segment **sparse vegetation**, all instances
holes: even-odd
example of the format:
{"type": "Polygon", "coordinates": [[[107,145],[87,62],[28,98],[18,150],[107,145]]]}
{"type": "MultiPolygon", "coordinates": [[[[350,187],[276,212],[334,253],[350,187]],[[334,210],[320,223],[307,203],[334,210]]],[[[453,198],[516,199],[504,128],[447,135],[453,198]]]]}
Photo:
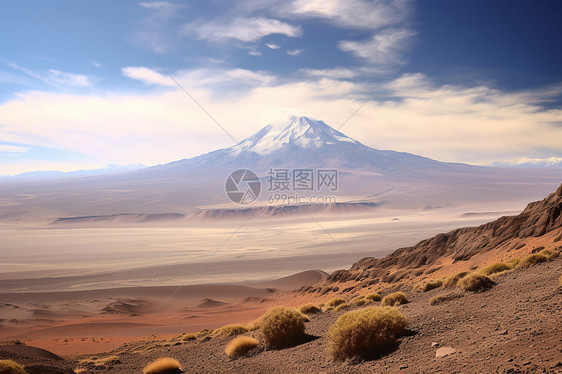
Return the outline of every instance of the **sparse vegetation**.
{"type": "Polygon", "coordinates": [[[147,365],[143,370],[143,374],[168,374],[177,373],[181,372],[181,366],[178,361],[172,358],[161,358],[147,365]]]}
{"type": "Polygon", "coordinates": [[[329,307],[334,308],[340,305],[346,303],[344,302],[346,301],[341,298],[333,298],[326,303],[326,307],[331,308],[329,307]]]}
{"type": "Polygon", "coordinates": [[[306,315],[311,314],[315,314],[320,312],[322,310],[317,305],[309,303],[310,304],[305,304],[300,306],[298,309],[300,312],[306,315]]]}
{"type": "Polygon", "coordinates": [[[379,301],[381,300],[381,296],[377,293],[369,293],[364,296],[364,299],[374,301],[379,301]]]}
{"type": "Polygon", "coordinates": [[[437,305],[447,301],[462,297],[462,293],[456,292],[449,292],[451,293],[443,294],[439,295],[431,298],[429,302],[430,304],[431,305],[437,305]]]}
{"type": "Polygon", "coordinates": [[[522,260],[519,258],[513,258],[509,260],[508,259],[507,264],[512,268],[516,268],[519,263],[522,260]]]}
{"type": "Polygon", "coordinates": [[[372,355],[380,355],[401,335],[407,325],[407,320],[397,307],[371,307],[363,309],[349,312],[339,317],[337,321],[331,326],[328,332],[328,350],[333,359],[340,360],[344,360],[350,358],[365,358],[372,355]]]}
{"type": "Polygon", "coordinates": [[[259,342],[258,340],[252,337],[246,336],[238,336],[227,345],[225,349],[225,352],[229,357],[234,358],[242,356],[252,349],[258,346],[259,342]]]}
{"type": "Polygon", "coordinates": [[[197,335],[195,334],[187,334],[183,335],[181,340],[184,341],[192,341],[197,339],[197,335]]]}
{"type": "Polygon", "coordinates": [[[408,303],[408,300],[406,296],[403,292],[395,292],[384,297],[381,302],[382,306],[392,306],[404,304],[408,303]]]}
{"type": "Polygon", "coordinates": [[[517,268],[526,268],[548,261],[548,259],[545,255],[538,253],[534,253],[536,254],[531,254],[527,256],[520,261],[517,266],[517,268]]]}
{"type": "Polygon", "coordinates": [[[561,234],[554,238],[553,242],[557,242],[561,240],[562,240],[562,232],[561,234]]]}
{"type": "Polygon", "coordinates": [[[548,248],[540,251],[539,254],[541,254],[547,257],[548,260],[550,260],[559,256],[560,252],[560,251],[553,248],[548,248]]]}
{"type": "Polygon", "coordinates": [[[511,266],[503,262],[497,262],[486,267],[479,271],[481,272],[479,273],[489,276],[493,274],[494,274],[510,270],[513,268],[511,266]]]}
{"type": "Polygon", "coordinates": [[[23,367],[17,363],[11,360],[0,360],[0,374],[27,374],[23,367]]]}
{"type": "Polygon", "coordinates": [[[414,287],[414,290],[425,292],[441,287],[443,285],[443,281],[439,279],[440,280],[431,280],[419,284],[414,287]]]}
{"type": "Polygon", "coordinates": [[[341,304],[336,307],[335,307],[334,311],[337,312],[341,310],[350,308],[350,305],[346,303],[342,303],[344,304],[341,304]]]}
{"type": "Polygon", "coordinates": [[[488,289],[495,285],[495,283],[492,279],[485,275],[478,273],[469,273],[457,282],[457,286],[464,291],[468,291],[475,292],[483,291],[488,289]]]}
{"type": "Polygon", "coordinates": [[[445,278],[442,284],[443,288],[452,288],[456,287],[459,280],[464,277],[470,273],[467,271],[462,271],[464,272],[459,272],[451,275],[445,278]]]}
{"type": "Polygon", "coordinates": [[[248,328],[242,325],[236,324],[230,324],[232,325],[227,325],[216,330],[215,329],[214,335],[221,336],[233,336],[241,334],[248,332],[248,328]]]}
{"type": "Polygon", "coordinates": [[[276,307],[266,312],[261,319],[260,325],[260,329],[268,345],[275,348],[281,348],[291,346],[297,343],[304,335],[305,327],[303,314],[294,308],[280,307],[276,307]]]}

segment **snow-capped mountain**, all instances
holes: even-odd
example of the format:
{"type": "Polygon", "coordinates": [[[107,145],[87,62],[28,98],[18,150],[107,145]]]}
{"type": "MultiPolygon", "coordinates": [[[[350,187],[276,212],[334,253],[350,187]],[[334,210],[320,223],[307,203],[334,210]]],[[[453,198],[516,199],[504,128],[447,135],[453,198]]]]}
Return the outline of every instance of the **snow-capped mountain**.
{"type": "Polygon", "coordinates": [[[558,169],[562,169],[562,157],[550,157],[548,158],[544,158],[524,159],[517,162],[504,162],[496,161],[488,165],[494,167],[504,167],[527,168],[535,168],[558,169]]]}
{"type": "Polygon", "coordinates": [[[182,160],[157,167],[161,169],[174,168],[188,168],[194,170],[202,170],[219,169],[240,167],[249,168],[257,172],[263,172],[271,168],[282,167],[337,167],[350,170],[359,169],[376,172],[389,171],[405,171],[447,168],[453,165],[461,165],[443,163],[427,158],[407,153],[391,151],[382,151],[370,148],[334,129],[322,121],[311,119],[307,117],[292,117],[287,126],[279,128],[269,125],[232,147],[218,150],[190,159],[182,160]]]}

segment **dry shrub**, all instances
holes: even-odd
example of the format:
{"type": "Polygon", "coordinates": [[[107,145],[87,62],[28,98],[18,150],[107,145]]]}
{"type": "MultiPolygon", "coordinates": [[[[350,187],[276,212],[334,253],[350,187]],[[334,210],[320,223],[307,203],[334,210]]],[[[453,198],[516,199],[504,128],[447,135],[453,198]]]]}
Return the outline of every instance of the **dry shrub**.
{"type": "Polygon", "coordinates": [[[276,307],[268,311],[262,316],[260,324],[260,329],[268,345],[275,348],[281,348],[295,345],[304,336],[305,326],[305,321],[302,313],[293,308],[281,307],[276,307]]]}
{"type": "Polygon", "coordinates": [[[508,259],[507,263],[512,269],[517,267],[517,266],[521,260],[520,258],[513,258],[509,260],[508,259]]]}
{"type": "Polygon", "coordinates": [[[195,334],[187,334],[183,335],[181,340],[184,341],[192,341],[197,339],[197,335],[195,334]]]}
{"type": "Polygon", "coordinates": [[[486,290],[490,288],[495,285],[495,282],[487,276],[482,274],[476,273],[470,273],[462,278],[457,282],[457,286],[464,291],[469,291],[476,292],[486,290]]]}
{"type": "Polygon", "coordinates": [[[414,290],[419,290],[417,291],[425,292],[429,291],[433,289],[439,288],[443,285],[443,281],[441,280],[429,280],[429,281],[419,284],[414,287],[414,290]]]}
{"type": "Polygon", "coordinates": [[[27,374],[23,367],[17,363],[11,360],[0,360],[0,374],[27,374]]]}
{"type": "Polygon", "coordinates": [[[406,295],[402,292],[395,292],[384,297],[381,302],[382,306],[392,306],[404,304],[408,303],[408,301],[406,295]]]}
{"type": "Polygon", "coordinates": [[[337,312],[341,310],[347,309],[350,308],[350,305],[346,303],[342,304],[341,304],[336,307],[335,307],[334,311],[337,312]]]}
{"type": "Polygon", "coordinates": [[[522,259],[519,263],[518,262],[517,268],[526,268],[548,261],[548,259],[545,255],[538,253],[534,254],[531,254],[522,259]]]}
{"type": "Polygon", "coordinates": [[[216,330],[215,330],[214,334],[218,336],[233,336],[241,334],[248,332],[248,328],[242,325],[236,324],[230,324],[232,325],[227,325],[216,330]]]}
{"type": "Polygon", "coordinates": [[[386,349],[400,337],[407,325],[407,320],[397,307],[372,307],[364,309],[348,312],[339,317],[337,321],[331,326],[328,332],[328,351],[334,360],[344,360],[350,358],[365,358],[382,354],[386,349]]]}
{"type": "Polygon", "coordinates": [[[494,274],[510,270],[513,268],[511,266],[505,263],[501,262],[497,262],[486,267],[481,270],[480,271],[481,274],[488,275],[488,276],[494,274]]]}
{"type": "Polygon", "coordinates": [[[330,300],[326,303],[326,305],[329,309],[330,307],[333,308],[334,308],[340,305],[345,303],[345,300],[344,300],[340,298],[334,298],[330,300]]]}
{"type": "Polygon", "coordinates": [[[164,374],[181,373],[181,366],[177,360],[170,358],[160,358],[155,361],[147,365],[143,370],[143,374],[164,374]]]}
{"type": "Polygon", "coordinates": [[[320,312],[322,310],[317,305],[309,303],[310,304],[305,304],[300,306],[298,309],[300,312],[306,315],[311,314],[315,314],[320,312]]]}
{"type": "Polygon", "coordinates": [[[467,271],[462,271],[464,272],[459,272],[451,275],[445,278],[443,282],[443,288],[451,288],[456,287],[459,280],[464,277],[470,273],[467,271]]]}
{"type": "Polygon", "coordinates": [[[539,252],[539,254],[541,254],[545,256],[549,260],[553,259],[559,256],[560,252],[560,251],[553,248],[547,248],[549,249],[544,249],[539,252]]]}
{"type": "Polygon", "coordinates": [[[373,301],[363,298],[360,299],[356,300],[354,304],[357,306],[364,306],[370,303],[373,301]]]}
{"type": "Polygon", "coordinates": [[[450,292],[452,293],[442,294],[431,298],[429,302],[430,305],[437,305],[447,301],[462,297],[462,293],[454,292],[450,292]]]}
{"type": "Polygon", "coordinates": [[[561,234],[556,237],[555,237],[553,241],[556,242],[560,241],[561,239],[562,241],[562,232],[561,234]]]}
{"type": "Polygon", "coordinates": [[[252,337],[246,336],[238,336],[229,343],[225,348],[225,352],[229,357],[234,358],[242,356],[252,349],[258,346],[259,342],[258,340],[252,337]]]}
{"type": "Polygon", "coordinates": [[[364,299],[374,301],[379,301],[381,300],[381,296],[377,293],[369,293],[364,296],[364,299]]]}

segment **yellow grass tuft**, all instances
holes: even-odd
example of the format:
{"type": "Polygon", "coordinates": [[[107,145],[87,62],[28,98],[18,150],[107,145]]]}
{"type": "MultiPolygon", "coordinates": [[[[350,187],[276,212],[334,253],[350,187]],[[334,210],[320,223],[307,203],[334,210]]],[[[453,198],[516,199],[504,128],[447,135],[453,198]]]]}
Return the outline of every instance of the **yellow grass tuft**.
{"type": "Polygon", "coordinates": [[[218,336],[233,336],[241,334],[248,332],[248,328],[242,325],[236,324],[230,324],[232,325],[227,325],[216,330],[215,330],[214,334],[218,336]]]}
{"type": "Polygon", "coordinates": [[[311,314],[315,314],[321,312],[321,308],[314,304],[309,303],[307,304],[301,305],[298,309],[300,312],[306,315],[311,314]]]}
{"type": "Polygon", "coordinates": [[[334,308],[334,311],[337,312],[341,310],[347,309],[350,308],[350,305],[346,303],[342,304],[341,304],[334,308]]]}
{"type": "Polygon", "coordinates": [[[225,349],[225,352],[229,357],[233,358],[242,356],[252,349],[258,346],[259,342],[258,340],[252,337],[246,336],[238,336],[227,345],[225,349]]]}
{"type": "Polygon", "coordinates": [[[184,341],[192,341],[197,339],[197,335],[192,333],[188,334],[186,334],[182,336],[181,340],[184,341]]]}
{"type": "Polygon", "coordinates": [[[181,372],[181,366],[177,360],[170,358],[160,358],[155,361],[147,365],[143,370],[143,374],[160,374],[177,373],[181,372]]]}
{"type": "Polygon", "coordinates": [[[492,287],[496,283],[491,279],[485,275],[477,273],[470,273],[462,278],[457,282],[457,286],[464,291],[469,291],[476,292],[486,290],[492,287]]]}
{"type": "Polygon", "coordinates": [[[457,286],[458,281],[469,273],[468,271],[462,271],[464,272],[459,272],[451,275],[445,278],[443,282],[443,288],[452,288],[457,286]]]}
{"type": "Polygon", "coordinates": [[[381,295],[380,295],[377,293],[369,293],[364,296],[364,299],[374,301],[381,301],[381,295]]]}
{"type": "Polygon", "coordinates": [[[331,308],[329,307],[333,308],[338,307],[336,306],[346,303],[344,302],[346,301],[341,298],[333,298],[326,303],[326,307],[331,308]]]}
{"type": "Polygon", "coordinates": [[[520,261],[517,266],[517,268],[526,268],[548,261],[548,257],[542,254],[538,253],[534,254],[531,254],[527,256],[520,261]]]}
{"type": "Polygon", "coordinates": [[[540,251],[539,254],[546,256],[548,260],[554,259],[560,255],[560,251],[553,248],[548,248],[540,251]]]}
{"type": "Polygon", "coordinates": [[[414,290],[418,291],[425,292],[429,291],[433,289],[439,288],[443,285],[443,281],[441,280],[430,280],[419,284],[414,287],[414,290]]]}
{"type": "Polygon", "coordinates": [[[22,366],[15,362],[11,360],[0,360],[0,373],[3,374],[27,374],[27,373],[22,366]]]}
{"type": "Polygon", "coordinates": [[[370,356],[380,355],[402,334],[407,324],[407,320],[397,307],[371,307],[349,312],[348,312],[339,317],[337,321],[331,326],[328,332],[328,351],[334,360],[343,360],[353,358],[366,358],[370,356]]]}
{"type": "Polygon", "coordinates": [[[276,307],[266,312],[261,319],[260,326],[260,330],[264,337],[267,344],[272,347],[277,348],[281,348],[294,345],[304,336],[305,326],[305,322],[304,315],[294,308],[280,307],[276,307]]]}
{"type": "Polygon", "coordinates": [[[382,306],[392,306],[404,304],[408,303],[408,301],[406,295],[402,292],[395,292],[384,297],[381,302],[382,306]]]}
{"type": "Polygon", "coordinates": [[[490,275],[507,271],[512,269],[512,266],[503,262],[499,262],[492,264],[480,270],[481,274],[490,276],[490,275]]]}

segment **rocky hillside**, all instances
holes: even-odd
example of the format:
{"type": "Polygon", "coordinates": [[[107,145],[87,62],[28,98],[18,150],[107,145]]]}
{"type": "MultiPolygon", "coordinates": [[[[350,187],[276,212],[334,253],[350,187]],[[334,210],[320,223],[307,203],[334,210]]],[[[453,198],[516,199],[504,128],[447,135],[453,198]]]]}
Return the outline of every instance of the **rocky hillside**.
{"type": "Polygon", "coordinates": [[[383,283],[392,283],[405,278],[430,273],[426,270],[439,263],[445,258],[450,258],[453,263],[467,261],[476,255],[504,246],[517,245],[518,239],[524,239],[530,237],[539,237],[554,231],[562,231],[562,184],[557,190],[542,201],[530,203],[523,212],[516,216],[502,217],[494,221],[475,227],[457,229],[447,233],[443,233],[422,241],[412,247],[402,248],[383,258],[366,257],[354,264],[349,270],[341,270],[331,273],[327,283],[355,281],[367,282],[368,284],[383,283]]]}

